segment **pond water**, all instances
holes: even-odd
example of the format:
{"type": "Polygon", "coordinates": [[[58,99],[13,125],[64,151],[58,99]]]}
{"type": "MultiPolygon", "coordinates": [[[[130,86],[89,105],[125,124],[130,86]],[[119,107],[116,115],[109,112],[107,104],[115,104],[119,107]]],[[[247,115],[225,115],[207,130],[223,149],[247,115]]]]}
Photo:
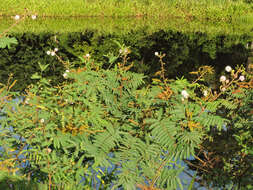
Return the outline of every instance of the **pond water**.
{"type": "MultiPolygon", "coordinates": [[[[18,79],[18,85],[13,89],[21,91],[33,81],[30,78],[32,74],[39,71],[37,62],[45,62],[50,64],[49,68],[46,72],[46,76],[57,82],[62,82],[62,72],[64,68],[58,62],[55,58],[47,55],[46,51],[55,48],[59,48],[59,54],[64,60],[77,61],[79,56],[89,53],[99,62],[107,61],[106,55],[110,53],[117,54],[120,48],[114,42],[116,41],[129,47],[131,51],[129,56],[134,65],[134,71],[144,73],[151,76],[160,68],[157,59],[154,55],[154,52],[161,52],[167,54],[164,60],[166,63],[166,76],[170,78],[185,76],[190,78],[189,72],[195,70],[202,65],[209,65],[214,67],[216,71],[216,75],[220,74],[226,65],[236,66],[242,64],[246,65],[248,60],[250,51],[247,44],[252,42],[252,35],[248,33],[230,34],[224,29],[223,32],[203,32],[203,30],[194,31],[180,30],[176,30],[175,23],[171,24],[173,27],[169,27],[165,24],[159,26],[153,22],[146,25],[139,21],[131,22],[127,20],[118,22],[120,25],[115,26],[115,22],[104,20],[100,27],[103,32],[98,29],[99,25],[93,20],[96,26],[86,23],[86,28],[79,27],[85,21],[76,20],[68,21],[70,26],[77,26],[78,30],[73,31],[68,26],[65,32],[59,20],[59,33],[55,27],[46,32],[46,23],[53,22],[49,20],[45,21],[41,20],[27,27],[33,27],[28,30],[18,28],[17,32],[13,31],[12,35],[18,40],[19,44],[13,46],[9,49],[4,49],[0,51],[0,82],[5,82],[9,73],[14,73],[14,78],[18,79]],[[126,23],[130,23],[135,27],[125,28],[130,25],[126,23]],[[153,23],[156,29],[150,29],[153,23]],[[105,26],[111,27],[109,31],[105,26]]],[[[189,185],[191,178],[186,173],[182,173],[180,176],[185,185],[185,189],[189,185]]],[[[211,86],[215,87],[217,80],[216,76],[212,76],[209,80],[211,86]]],[[[195,184],[196,189],[204,190],[205,188],[196,183],[195,184]]],[[[188,168],[186,171],[192,175],[196,172],[188,168]]],[[[182,166],[188,167],[183,161],[182,166]]]]}

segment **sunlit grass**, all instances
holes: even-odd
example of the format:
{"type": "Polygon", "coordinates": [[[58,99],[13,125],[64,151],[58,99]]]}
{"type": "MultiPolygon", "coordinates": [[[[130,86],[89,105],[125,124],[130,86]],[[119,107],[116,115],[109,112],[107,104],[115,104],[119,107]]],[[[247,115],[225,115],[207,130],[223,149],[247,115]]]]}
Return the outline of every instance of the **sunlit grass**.
{"type": "MultiPolygon", "coordinates": [[[[246,18],[238,18],[238,21],[233,21],[232,23],[220,22],[215,23],[211,22],[194,20],[188,21],[184,19],[180,18],[168,20],[164,19],[133,18],[115,18],[113,19],[109,17],[99,18],[101,17],[90,17],[88,18],[39,18],[35,20],[28,18],[11,28],[7,33],[21,33],[30,32],[40,34],[38,33],[50,32],[55,33],[78,32],[82,32],[88,30],[93,30],[99,33],[126,33],[137,30],[141,29],[145,29],[146,32],[152,33],[161,30],[171,30],[183,32],[187,33],[192,32],[198,32],[207,33],[210,35],[221,35],[219,34],[240,35],[245,34],[253,36],[252,26],[253,24],[253,19],[246,18]]],[[[0,18],[0,34],[15,23],[16,21],[13,19],[0,18]]]]}
{"type": "Polygon", "coordinates": [[[164,18],[179,17],[187,19],[201,19],[217,21],[229,21],[239,16],[247,15],[253,17],[253,4],[245,4],[243,0],[232,1],[232,0],[190,0],[116,0],[46,0],[1,0],[0,7],[0,15],[5,16],[9,16],[18,14],[20,15],[24,14],[24,9],[33,14],[36,14],[41,17],[64,17],[68,16],[81,17],[139,17],[164,18]]]}

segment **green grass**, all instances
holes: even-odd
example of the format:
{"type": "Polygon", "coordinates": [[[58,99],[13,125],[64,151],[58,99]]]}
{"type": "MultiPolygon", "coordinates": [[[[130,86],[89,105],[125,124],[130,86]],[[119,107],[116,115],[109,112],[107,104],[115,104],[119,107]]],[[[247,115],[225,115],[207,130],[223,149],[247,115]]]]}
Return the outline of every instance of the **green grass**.
{"type": "MultiPolygon", "coordinates": [[[[216,23],[210,22],[205,22],[196,20],[188,21],[179,18],[170,20],[163,19],[133,18],[117,18],[113,19],[107,17],[105,18],[39,18],[35,20],[30,19],[26,19],[20,22],[12,28],[8,30],[8,33],[21,33],[30,32],[39,34],[40,33],[50,32],[55,33],[78,32],[82,32],[88,30],[93,30],[99,33],[127,33],[131,31],[135,31],[141,29],[145,29],[146,32],[152,33],[161,30],[170,30],[179,31],[184,33],[195,32],[207,33],[212,36],[213,35],[222,35],[220,34],[228,35],[241,35],[245,34],[253,36],[252,26],[253,22],[249,20],[244,20],[236,21],[231,23],[221,22],[216,23]]],[[[14,24],[16,22],[12,19],[0,18],[0,35],[14,24]]]]}
{"type": "Polygon", "coordinates": [[[203,32],[212,34],[235,34],[252,33],[253,19],[253,3],[248,4],[241,0],[162,0],[73,0],[1,0],[0,7],[0,34],[11,26],[16,21],[12,18],[16,15],[27,15],[28,17],[34,14],[38,16],[36,20],[26,19],[13,27],[7,31],[20,33],[27,32],[32,32],[36,33],[45,32],[80,32],[86,30],[96,30],[100,32],[126,32],[144,27],[148,31],[153,32],[162,29],[171,29],[186,32],[203,32]]]}
{"type": "Polygon", "coordinates": [[[0,9],[0,15],[5,16],[12,16],[17,14],[22,15],[24,14],[24,9],[26,8],[30,14],[36,14],[41,17],[66,17],[70,16],[77,17],[142,17],[169,18],[178,17],[188,19],[193,19],[219,21],[228,21],[241,17],[247,16],[253,17],[253,5],[245,3],[241,0],[234,1],[232,0],[105,0],[38,0],[1,0],[0,9]]]}

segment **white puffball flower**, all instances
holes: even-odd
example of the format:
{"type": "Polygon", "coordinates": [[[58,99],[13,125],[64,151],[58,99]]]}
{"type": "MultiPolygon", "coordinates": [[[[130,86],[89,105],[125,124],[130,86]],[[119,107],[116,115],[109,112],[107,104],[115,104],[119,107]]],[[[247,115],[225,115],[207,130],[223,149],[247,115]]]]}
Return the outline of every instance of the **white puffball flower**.
{"type": "Polygon", "coordinates": [[[159,56],[159,53],[157,52],[155,52],[155,56],[159,56]]]}
{"type": "Polygon", "coordinates": [[[60,49],[57,48],[55,48],[54,51],[56,52],[60,49]]]}
{"type": "Polygon", "coordinates": [[[14,18],[15,20],[19,20],[20,18],[19,14],[18,16],[17,14],[14,18]]]}
{"type": "Polygon", "coordinates": [[[222,82],[226,81],[226,77],[225,76],[221,76],[220,78],[220,82],[222,82]]]}
{"type": "Polygon", "coordinates": [[[64,73],[63,76],[65,78],[67,78],[68,74],[67,76],[67,73],[64,73]]]}
{"type": "Polygon", "coordinates": [[[87,55],[85,56],[89,58],[90,56],[90,54],[85,54],[87,55]]]}
{"type": "Polygon", "coordinates": [[[189,96],[188,92],[185,90],[184,89],[181,93],[184,98],[187,99],[189,96]]]}
{"type": "Polygon", "coordinates": [[[226,66],[225,69],[227,72],[231,72],[232,70],[231,66],[226,66]]]}
{"type": "Polygon", "coordinates": [[[244,81],[245,79],[245,78],[242,74],[239,78],[240,81],[244,81]]]}
{"type": "Polygon", "coordinates": [[[28,104],[30,99],[28,97],[25,101],[25,104],[28,104]]]}
{"type": "Polygon", "coordinates": [[[224,87],[220,90],[223,92],[227,89],[224,87]]]}
{"type": "Polygon", "coordinates": [[[51,56],[55,56],[56,55],[54,51],[52,51],[51,54],[51,56]]]}
{"type": "Polygon", "coordinates": [[[204,89],[203,94],[205,97],[208,95],[208,91],[206,90],[205,91],[204,89]]]}
{"type": "Polygon", "coordinates": [[[128,49],[126,48],[125,47],[124,53],[127,54],[128,53],[128,49]]]}
{"type": "Polygon", "coordinates": [[[40,123],[44,123],[44,119],[42,119],[41,118],[40,123]]]}
{"type": "Polygon", "coordinates": [[[31,16],[32,20],[34,20],[38,17],[35,15],[33,15],[31,16]]]}
{"type": "Polygon", "coordinates": [[[120,55],[123,51],[121,48],[119,51],[120,55]]]}
{"type": "Polygon", "coordinates": [[[52,149],[48,148],[45,150],[49,153],[51,153],[52,149]]]}
{"type": "Polygon", "coordinates": [[[52,52],[48,50],[46,53],[48,54],[46,55],[50,55],[51,53],[52,52]]]}
{"type": "Polygon", "coordinates": [[[71,71],[67,70],[64,72],[68,73],[71,71]]]}

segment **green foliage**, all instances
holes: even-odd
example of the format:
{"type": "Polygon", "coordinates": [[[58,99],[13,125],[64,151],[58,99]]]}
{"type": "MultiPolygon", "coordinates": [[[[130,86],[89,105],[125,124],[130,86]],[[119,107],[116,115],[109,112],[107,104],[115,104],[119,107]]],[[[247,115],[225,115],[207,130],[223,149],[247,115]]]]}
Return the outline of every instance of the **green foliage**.
{"type": "Polygon", "coordinates": [[[15,39],[17,38],[11,37],[13,38],[5,37],[1,37],[0,40],[0,48],[4,48],[8,47],[10,49],[12,44],[18,44],[17,40],[15,39]]]}
{"type": "MultiPolygon", "coordinates": [[[[112,34],[98,33],[97,31],[89,30],[82,32],[60,34],[46,33],[37,35],[32,33],[18,34],[13,35],[19,42],[20,46],[13,46],[9,49],[5,48],[0,51],[0,80],[5,84],[8,78],[8,73],[13,73],[18,83],[14,86],[13,90],[22,91],[30,84],[34,82],[31,78],[32,74],[41,72],[37,62],[50,64],[44,72],[44,76],[52,80],[55,85],[63,81],[63,78],[61,74],[64,70],[63,66],[58,62],[57,58],[46,54],[47,51],[56,47],[59,49],[59,56],[64,60],[68,60],[77,66],[80,66],[80,58],[88,53],[94,58],[97,63],[104,63],[104,68],[110,65],[113,67],[116,62],[123,58],[118,56],[120,48],[113,41],[117,41],[131,47],[131,51],[128,55],[128,61],[133,63],[132,71],[140,73],[144,73],[151,78],[160,68],[156,57],[154,57],[154,51],[163,52],[168,55],[163,59],[167,63],[165,66],[167,77],[172,78],[184,76],[190,78],[188,72],[196,69],[203,65],[210,65],[214,67],[216,71],[216,75],[219,75],[227,61],[232,65],[240,64],[244,64],[248,54],[248,50],[244,47],[251,39],[249,35],[242,35],[238,36],[230,35],[212,35],[201,33],[187,33],[170,30],[161,30],[150,33],[146,31],[146,27],[141,29],[123,34],[114,33],[112,34]],[[113,59],[108,62],[107,54],[113,59]]],[[[206,81],[213,87],[217,82],[217,76],[211,75],[206,81]]]]}
{"type": "MultiPolygon", "coordinates": [[[[120,52],[121,62],[117,62],[114,66],[108,69],[104,65],[98,64],[88,55],[84,57],[78,68],[60,59],[67,70],[63,75],[65,79],[61,84],[55,85],[48,79],[44,78],[44,73],[49,65],[38,64],[42,72],[32,75],[36,83],[28,87],[23,94],[11,92],[10,89],[16,84],[10,82],[6,85],[2,85],[0,96],[2,117],[0,121],[1,127],[0,146],[2,147],[0,165],[10,176],[15,176],[38,184],[45,184],[50,189],[94,189],[99,178],[101,184],[100,188],[108,188],[115,189],[119,187],[126,189],[146,188],[161,189],[184,189],[178,175],[186,169],[177,162],[192,156],[198,158],[198,150],[207,139],[212,139],[215,131],[222,133],[222,125],[234,125],[224,113],[224,107],[237,115],[237,108],[230,105],[236,102],[243,103],[244,95],[233,102],[234,90],[241,89],[247,93],[246,89],[241,85],[251,85],[250,81],[245,84],[237,80],[225,87],[229,90],[203,96],[200,92],[207,87],[196,80],[192,83],[183,78],[169,81],[165,76],[163,55],[158,55],[162,69],[155,74],[160,78],[153,78],[153,83],[148,85],[144,80],[148,76],[130,71],[132,64],[127,63],[127,56],[130,51],[125,45],[120,47],[127,51],[120,52]],[[23,99],[18,102],[13,102],[13,98],[21,95],[23,99]],[[110,172],[104,170],[112,165],[116,167],[110,172]],[[25,166],[19,167],[25,162],[25,166]]],[[[251,154],[249,135],[246,131],[236,138],[238,143],[243,147],[244,154],[251,154]]],[[[240,124],[239,129],[244,129],[243,115],[236,117],[230,112],[231,118],[238,118],[240,124]]],[[[212,71],[208,67],[204,67],[207,72],[212,71]]],[[[247,74],[240,69],[241,74],[247,74]]]]}

